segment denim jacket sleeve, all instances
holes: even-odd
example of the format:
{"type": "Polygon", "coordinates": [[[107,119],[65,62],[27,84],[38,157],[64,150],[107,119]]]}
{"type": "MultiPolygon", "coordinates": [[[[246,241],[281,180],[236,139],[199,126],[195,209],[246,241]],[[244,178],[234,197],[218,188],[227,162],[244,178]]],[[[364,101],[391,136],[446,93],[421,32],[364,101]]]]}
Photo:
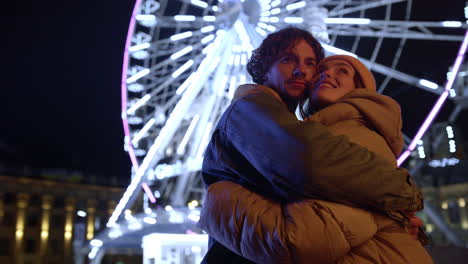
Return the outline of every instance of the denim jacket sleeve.
{"type": "Polygon", "coordinates": [[[255,169],[273,185],[275,195],[289,200],[293,198],[320,198],[351,205],[374,208],[382,210],[408,210],[415,211],[422,209],[422,199],[420,191],[411,180],[406,170],[395,167],[383,158],[356,144],[351,143],[345,136],[335,136],[330,133],[325,126],[317,122],[302,122],[286,109],[285,105],[267,93],[256,93],[244,96],[233,102],[223,122],[219,127],[220,131],[233,147],[252,164],[255,169]]]}

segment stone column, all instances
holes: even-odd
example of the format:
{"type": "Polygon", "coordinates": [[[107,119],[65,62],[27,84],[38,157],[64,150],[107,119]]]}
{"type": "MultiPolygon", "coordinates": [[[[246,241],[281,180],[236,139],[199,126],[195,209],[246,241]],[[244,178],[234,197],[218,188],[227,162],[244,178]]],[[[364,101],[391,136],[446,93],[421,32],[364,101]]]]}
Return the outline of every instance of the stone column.
{"type": "Polygon", "coordinates": [[[72,263],[71,255],[72,251],[72,243],[73,229],[75,210],[75,206],[76,200],[73,198],[66,198],[65,203],[65,216],[64,237],[64,255],[65,263],[72,263]]]}
{"type": "Polygon", "coordinates": [[[94,236],[95,226],[95,222],[96,204],[96,200],[91,199],[87,201],[87,219],[86,238],[87,240],[91,240],[94,236]]]}
{"type": "Polygon", "coordinates": [[[40,242],[39,259],[39,263],[46,263],[46,255],[48,243],[50,228],[50,221],[52,204],[53,200],[53,196],[51,195],[46,195],[42,196],[42,203],[41,232],[40,234],[41,238],[40,242]]]}
{"type": "Polygon", "coordinates": [[[19,264],[24,262],[23,259],[23,240],[26,216],[26,209],[29,203],[30,195],[26,193],[17,193],[17,208],[15,232],[15,262],[19,264]]]}
{"type": "Polygon", "coordinates": [[[468,230],[468,216],[467,212],[466,201],[467,201],[465,197],[463,197],[458,199],[458,204],[460,212],[461,228],[464,230],[468,230]]]}
{"type": "Polygon", "coordinates": [[[3,219],[5,214],[5,210],[4,201],[3,202],[4,197],[3,193],[0,193],[0,223],[4,222],[3,221],[3,219]]]}
{"type": "Polygon", "coordinates": [[[117,202],[113,200],[109,200],[107,203],[107,216],[106,223],[111,216],[116,206],[117,202]]]}

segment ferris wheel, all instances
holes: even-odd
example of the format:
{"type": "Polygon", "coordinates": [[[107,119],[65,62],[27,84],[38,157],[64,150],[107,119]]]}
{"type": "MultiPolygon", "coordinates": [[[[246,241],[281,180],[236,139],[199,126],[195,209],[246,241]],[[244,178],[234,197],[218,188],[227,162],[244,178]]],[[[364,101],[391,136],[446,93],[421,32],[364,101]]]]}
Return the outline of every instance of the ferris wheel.
{"type": "MultiPolygon", "coordinates": [[[[320,0],[299,1],[295,0],[158,0],[137,0],[129,28],[124,58],[122,81],[122,116],[125,133],[125,148],[131,159],[133,167],[132,180],[106,226],[111,228],[119,223],[125,211],[135,203],[144,190],[144,209],[161,208],[172,210],[179,208],[193,209],[199,207],[204,194],[204,188],[199,175],[204,151],[216,123],[232,99],[236,86],[252,81],[246,70],[246,64],[252,50],[259,45],[267,34],[290,25],[305,28],[320,40],[327,54],[347,54],[358,57],[372,72],[383,75],[377,81],[379,91],[383,93],[392,79],[440,96],[445,90],[443,85],[398,70],[398,63],[407,40],[436,41],[464,41],[463,35],[443,30],[449,28],[467,29],[466,23],[455,21],[427,22],[410,20],[412,1],[392,0],[348,1],[320,0]],[[388,48],[383,44],[390,39],[399,43],[388,48]],[[392,60],[381,61],[383,54],[392,60]]],[[[455,98],[463,96],[450,88],[450,96],[455,98]]]]}

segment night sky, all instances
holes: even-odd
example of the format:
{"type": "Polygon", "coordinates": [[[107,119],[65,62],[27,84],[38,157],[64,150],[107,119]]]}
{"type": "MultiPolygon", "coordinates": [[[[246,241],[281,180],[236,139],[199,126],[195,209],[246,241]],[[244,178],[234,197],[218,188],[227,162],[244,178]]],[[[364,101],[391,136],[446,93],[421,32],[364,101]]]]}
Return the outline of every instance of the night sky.
{"type": "MultiPolygon", "coordinates": [[[[120,116],[120,81],[122,57],[127,28],[134,1],[126,0],[100,0],[56,1],[28,1],[2,8],[2,29],[3,35],[1,47],[3,54],[2,78],[3,82],[1,101],[0,158],[5,163],[20,166],[26,165],[35,168],[65,168],[108,177],[130,179],[130,161],[123,149],[123,132],[120,116]]],[[[401,71],[444,84],[448,65],[452,64],[460,43],[452,42],[420,42],[408,41],[398,67],[401,71]]],[[[389,91],[402,105],[406,129],[411,133],[421,121],[436,97],[398,82],[401,87],[389,91]]],[[[447,0],[445,6],[440,6],[440,1],[417,0],[413,4],[412,19],[422,21],[463,20],[464,0],[447,0]]],[[[450,111],[450,104],[442,116],[450,111]]]]}

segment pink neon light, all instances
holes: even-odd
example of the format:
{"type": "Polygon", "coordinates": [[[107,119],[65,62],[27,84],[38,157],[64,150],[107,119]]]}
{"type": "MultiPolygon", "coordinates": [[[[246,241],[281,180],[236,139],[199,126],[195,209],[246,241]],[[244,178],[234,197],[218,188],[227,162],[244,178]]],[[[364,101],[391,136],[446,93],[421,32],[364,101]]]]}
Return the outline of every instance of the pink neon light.
{"type": "Polygon", "coordinates": [[[145,182],[144,181],[141,185],[143,188],[148,197],[151,202],[152,203],[156,203],[156,199],[147,183],[145,182]]]}
{"type": "Polygon", "coordinates": [[[397,161],[399,167],[409,156],[409,155],[414,149],[417,143],[422,137],[434,120],[436,116],[439,112],[442,106],[448,97],[449,92],[453,85],[453,84],[462,62],[463,62],[464,56],[467,49],[468,43],[468,30],[467,30],[463,41],[457,56],[455,60],[453,68],[452,73],[449,77],[445,86],[444,92],[442,93],[434,106],[418,131],[416,135],[413,139],[407,150],[404,151],[397,161]]]}
{"type": "Polygon", "coordinates": [[[123,63],[122,67],[121,88],[121,101],[122,117],[121,115],[125,135],[128,140],[126,143],[128,148],[128,152],[133,166],[137,171],[139,166],[131,141],[131,136],[126,113],[127,109],[127,86],[126,82],[127,76],[127,70],[129,62],[129,52],[128,52],[133,34],[136,22],[136,16],[140,5],[142,0],[136,0],[130,20],[124,51],[123,63]]]}
{"type": "Polygon", "coordinates": [[[186,229],[186,234],[199,234],[189,229],[187,231],[186,229]]]}
{"type": "Polygon", "coordinates": [[[401,163],[408,158],[409,154],[410,156],[411,151],[407,150],[405,150],[400,156],[397,160],[397,163],[399,167],[401,163]]]}

